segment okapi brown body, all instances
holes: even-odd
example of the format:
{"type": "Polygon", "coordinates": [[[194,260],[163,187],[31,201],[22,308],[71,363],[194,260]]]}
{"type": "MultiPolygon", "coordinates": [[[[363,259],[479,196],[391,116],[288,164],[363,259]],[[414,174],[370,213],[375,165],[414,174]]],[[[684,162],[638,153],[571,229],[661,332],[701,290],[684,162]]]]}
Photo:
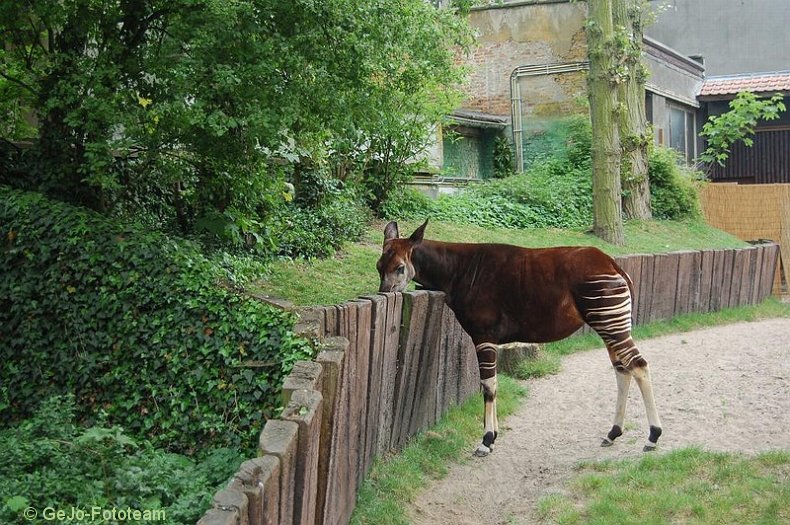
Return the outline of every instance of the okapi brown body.
{"type": "Polygon", "coordinates": [[[637,382],[645,403],[650,429],[646,450],[654,449],[662,430],[655,406],[647,363],[638,350],[631,337],[632,284],[626,273],[605,253],[593,247],[567,247],[531,249],[501,244],[472,244],[439,242],[422,239],[427,221],[408,238],[400,239],[396,222],[386,225],[383,250],[377,266],[381,279],[380,292],[403,291],[412,279],[427,289],[444,291],[447,303],[476,346],[485,405],[483,442],[477,450],[477,455],[487,455],[497,436],[496,403],[496,345],[512,342],[551,342],[567,337],[587,323],[602,337],[617,376],[618,393],[614,425],[602,444],[608,447],[622,432],[626,398],[632,376],[637,382]]]}

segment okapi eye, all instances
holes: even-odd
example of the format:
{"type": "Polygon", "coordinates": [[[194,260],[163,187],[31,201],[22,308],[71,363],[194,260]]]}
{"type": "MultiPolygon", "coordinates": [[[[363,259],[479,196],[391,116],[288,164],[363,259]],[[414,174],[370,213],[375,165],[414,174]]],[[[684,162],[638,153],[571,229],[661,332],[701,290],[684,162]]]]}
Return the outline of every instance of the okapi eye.
{"type": "Polygon", "coordinates": [[[405,271],[405,265],[401,264],[396,270],[399,275],[403,275],[405,271]]]}

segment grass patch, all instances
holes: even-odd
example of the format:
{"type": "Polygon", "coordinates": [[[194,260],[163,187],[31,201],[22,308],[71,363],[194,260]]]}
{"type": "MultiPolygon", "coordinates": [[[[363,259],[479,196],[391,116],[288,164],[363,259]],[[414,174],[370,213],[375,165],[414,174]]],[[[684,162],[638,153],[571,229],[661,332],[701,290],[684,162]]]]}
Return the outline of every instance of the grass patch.
{"type": "MultiPolygon", "coordinates": [[[[747,244],[728,234],[697,221],[630,221],[625,226],[627,245],[619,247],[606,243],[588,232],[580,230],[540,229],[501,229],[433,222],[428,225],[427,238],[451,242],[486,242],[503,243],[535,248],[558,246],[585,245],[595,246],[614,256],[635,253],[663,253],[680,250],[717,249],[743,247],[747,244]]],[[[320,260],[282,260],[272,263],[265,278],[249,286],[256,292],[288,299],[301,306],[341,303],[359,296],[376,292],[379,284],[375,264],[381,252],[383,223],[377,223],[367,230],[360,242],[346,244],[333,258],[320,260]]],[[[409,235],[421,223],[414,221],[405,221],[400,224],[401,235],[409,235]]]]}
{"type": "Polygon", "coordinates": [[[537,515],[542,522],[569,525],[588,523],[642,524],[647,523],[790,523],[790,452],[776,451],[749,458],[739,455],[707,452],[696,448],[688,448],[661,455],[648,455],[638,461],[622,461],[600,462],[583,465],[568,487],[570,493],[543,498],[537,505],[537,515]]]}
{"type": "MultiPolygon", "coordinates": [[[[478,394],[448,412],[435,427],[416,436],[400,454],[377,459],[359,492],[357,504],[350,522],[356,525],[405,525],[409,524],[405,511],[405,503],[413,501],[414,497],[430,479],[439,479],[447,473],[447,463],[460,461],[470,456],[472,446],[482,435],[480,415],[482,411],[482,396],[478,394]]],[[[526,392],[517,382],[506,376],[500,375],[497,397],[498,416],[502,418],[513,412],[526,392]]]]}
{"type": "Polygon", "coordinates": [[[561,362],[560,355],[556,353],[548,353],[541,350],[535,358],[525,360],[517,365],[514,375],[516,378],[525,380],[542,377],[555,374],[559,372],[561,368],[561,362]]]}

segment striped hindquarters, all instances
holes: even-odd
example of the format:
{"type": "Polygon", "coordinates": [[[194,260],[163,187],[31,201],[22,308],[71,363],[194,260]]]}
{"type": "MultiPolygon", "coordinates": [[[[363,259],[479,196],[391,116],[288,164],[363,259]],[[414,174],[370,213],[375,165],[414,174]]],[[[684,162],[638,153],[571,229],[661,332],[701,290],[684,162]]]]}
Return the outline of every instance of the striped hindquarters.
{"type": "Polygon", "coordinates": [[[613,364],[618,370],[626,370],[638,366],[644,366],[646,363],[639,353],[631,336],[632,318],[632,299],[629,284],[624,276],[619,274],[601,275],[592,277],[579,286],[576,296],[577,305],[583,318],[588,325],[600,335],[610,352],[613,364]]]}

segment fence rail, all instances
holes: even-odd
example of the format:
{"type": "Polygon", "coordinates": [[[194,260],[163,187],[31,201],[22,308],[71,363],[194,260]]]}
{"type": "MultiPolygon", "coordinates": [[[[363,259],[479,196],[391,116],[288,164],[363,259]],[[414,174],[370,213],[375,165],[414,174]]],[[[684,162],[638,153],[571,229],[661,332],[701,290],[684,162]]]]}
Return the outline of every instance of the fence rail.
{"type": "MultiPolygon", "coordinates": [[[[283,386],[284,411],[280,419],[268,420],[260,436],[260,457],[244,462],[228,486],[214,496],[214,507],[202,517],[198,525],[311,525],[315,524],[346,525],[352,513],[358,489],[377,455],[402,448],[411,436],[435,423],[447,410],[478,391],[478,369],[473,344],[457,322],[440,292],[418,291],[365,297],[339,305],[303,310],[302,325],[322,342],[315,362],[298,362],[283,386]]],[[[743,249],[626,256],[616,260],[631,275],[635,288],[634,321],[641,324],[691,312],[708,312],[734,306],[759,303],[770,294],[779,253],[777,244],[765,244],[743,249]]]]}

